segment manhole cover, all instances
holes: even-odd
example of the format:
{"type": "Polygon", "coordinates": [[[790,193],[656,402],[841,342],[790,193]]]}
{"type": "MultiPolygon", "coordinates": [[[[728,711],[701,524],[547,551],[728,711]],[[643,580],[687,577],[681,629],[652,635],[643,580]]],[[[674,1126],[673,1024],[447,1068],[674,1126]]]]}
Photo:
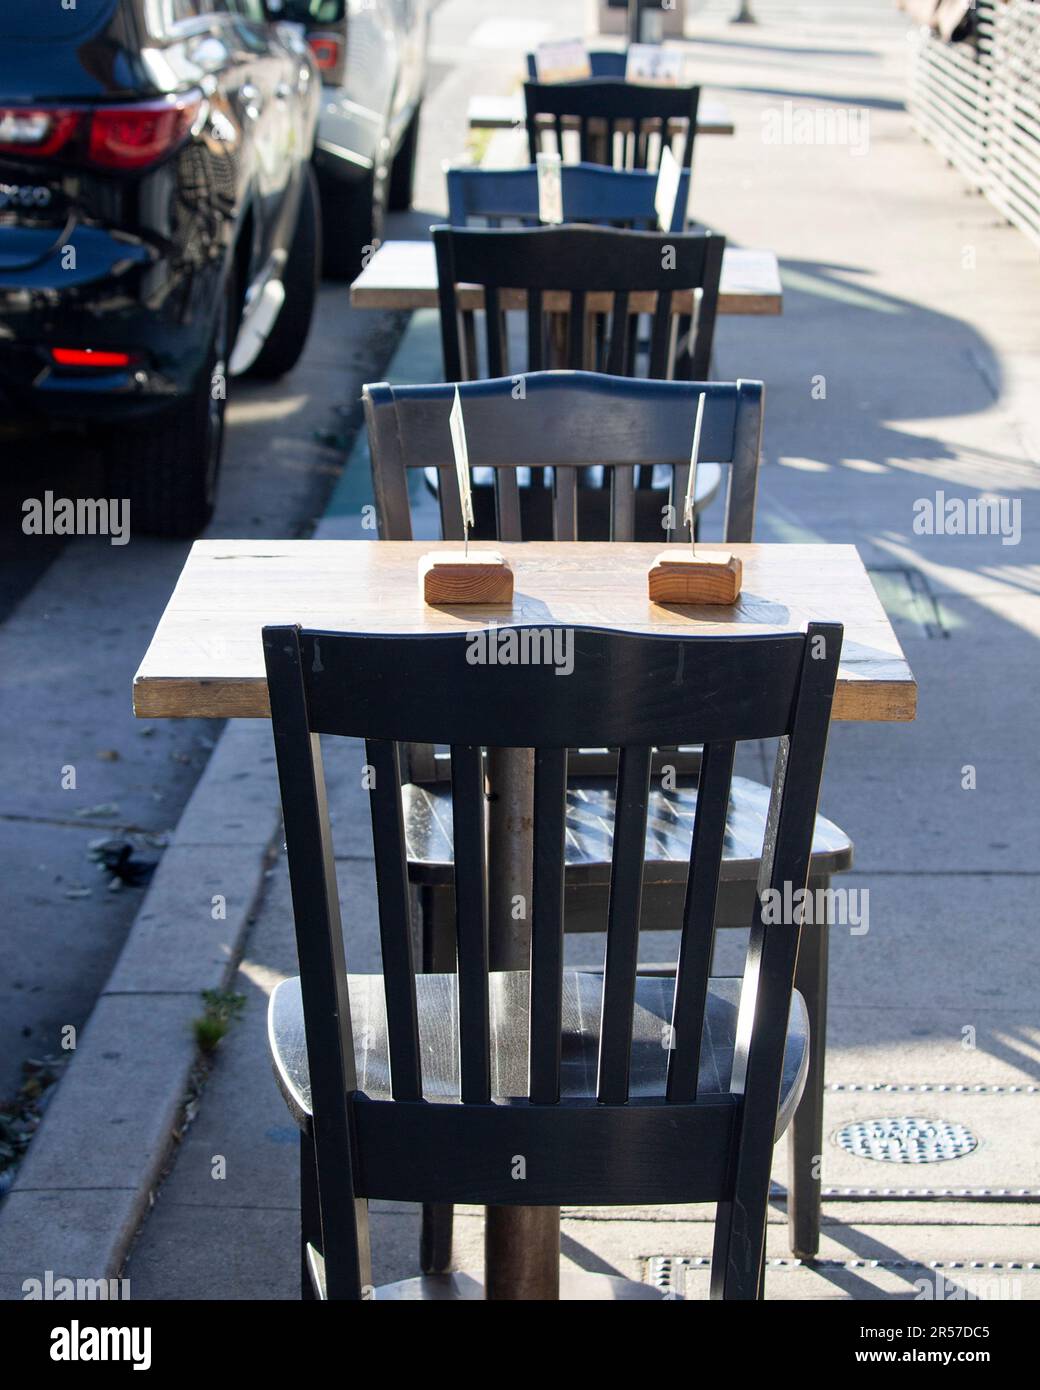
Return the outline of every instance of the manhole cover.
{"type": "Polygon", "coordinates": [[[977,1147],[978,1140],[964,1125],[914,1116],[904,1116],[851,1123],[836,1132],[834,1138],[839,1147],[858,1157],[903,1164],[916,1164],[942,1162],[967,1155],[977,1147]]]}

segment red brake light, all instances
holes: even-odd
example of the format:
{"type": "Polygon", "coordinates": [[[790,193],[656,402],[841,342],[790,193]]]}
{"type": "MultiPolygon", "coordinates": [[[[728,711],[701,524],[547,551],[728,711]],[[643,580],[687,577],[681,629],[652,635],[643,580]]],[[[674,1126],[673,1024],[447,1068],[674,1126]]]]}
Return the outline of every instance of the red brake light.
{"type": "Polygon", "coordinates": [[[71,367],[115,368],[130,365],[134,358],[130,353],[87,349],[53,348],[51,354],[56,364],[71,367]]]}
{"type": "Polygon", "coordinates": [[[54,154],[66,144],[79,125],[81,112],[68,110],[50,110],[10,107],[0,107],[0,152],[5,153],[46,157],[54,154]]]}
{"type": "Polygon", "coordinates": [[[159,101],[136,105],[100,108],[93,112],[90,129],[89,158],[92,163],[106,168],[121,169],[141,168],[156,161],[175,147],[184,137],[195,119],[201,103],[201,96],[194,94],[175,102],[159,101]]]}
{"type": "Polygon", "coordinates": [[[337,67],[340,61],[341,45],[338,40],[325,36],[311,35],[307,40],[318,69],[322,72],[327,72],[337,67]]]}

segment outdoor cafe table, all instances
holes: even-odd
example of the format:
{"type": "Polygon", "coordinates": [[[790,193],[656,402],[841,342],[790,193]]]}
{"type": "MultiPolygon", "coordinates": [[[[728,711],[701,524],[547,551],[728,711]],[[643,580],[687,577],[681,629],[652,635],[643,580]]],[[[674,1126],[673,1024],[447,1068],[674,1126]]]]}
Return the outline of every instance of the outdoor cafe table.
{"type": "MultiPolygon", "coordinates": [[[[712,608],[655,605],[647,596],[647,573],[661,543],[563,542],[497,543],[515,572],[515,594],[512,606],[428,607],[420,599],[418,559],[433,549],[458,549],[458,542],[206,540],[195,543],[133,683],[134,710],[137,717],[269,718],[261,632],[265,624],[299,623],[303,626],[381,635],[443,633],[522,625],[599,626],[646,634],[763,634],[805,629],[812,620],[842,621],[845,632],[832,716],[841,721],[911,721],[916,709],[916,683],[855,547],[844,545],[766,544],[726,545],[743,560],[743,591],[736,606],[712,608]]],[[[496,795],[489,800],[490,959],[493,970],[528,968],[529,926],[512,918],[513,894],[530,895],[532,759],[524,750],[505,750],[488,764],[496,795]]],[[[498,1298],[556,1298],[559,1275],[559,1212],[553,1208],[489,1207],[486,1222],[486,1275],[489,1295],[498,1298]]]]}
{"type": "MultiPolygon", "coordinates": [[[[358,309],[409,310],[438,307],[438,277],[432,241],[391,240],[380,245],[351,287],[351,304],[358,309]]],[[[782,311],[782,289],[777,258],[772,251],[727,247],[724,252],[717,312],[730,315],[779,315],[782,311]]],[[[483,309],[483,287],[460,285],[457,294],[458,308],[465,311],[483,309]]],[[[546,291],[542,299],[545,312],[568,312],[570,297],[567,291],[546,291]]],[[[629,298],[629,312],[653,312],[656,296],[652,293],[632,293],[629,298]]],[[[612,309],[612,293],[586,295],[587,313],[607,313],[612,309]]],[[[521,290],[503,290],[499,299],[502,309],[524,309],[527,295],[521,290]]],[[[693,313],[693,292],[687,291],[673,295],[673,313],[693,313]]]]}

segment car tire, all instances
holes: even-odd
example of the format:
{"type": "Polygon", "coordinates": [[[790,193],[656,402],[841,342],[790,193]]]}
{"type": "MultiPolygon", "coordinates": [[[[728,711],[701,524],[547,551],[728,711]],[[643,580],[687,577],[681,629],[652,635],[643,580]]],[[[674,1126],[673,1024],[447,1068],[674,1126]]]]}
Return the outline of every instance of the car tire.
{"type": "Polygon", "coordinates": [[[362,268],[365,250],[381,241],[383,235],[384,209],[373,171],[360,180],[342,181],[330,175],[323,178],[321,185],[323,240],[323,275],[330,280],[352,281],[362,268]]]}
{"type": "Polygon", "coordinates": [[[129,499],[130,532],[170,538],[195,538],[205,527],[213,515],[222,453],[227,381],[227,367],[238,309],[235,276],[229,272],[207,358],[207,368],[201,375],[191,396],[151,418],[146,427],[121,427],[110,434],[107,447],[109,484],[115,494],[129,499]]]}
{"type": "Polygon", "coordinates": [[[392,211],[407,211],[412,205],[418,139],[422,107],[420,102],[416,107],[408,126],[405,136],[391,166],[388,196],[388,208],[392,211]]]}
{"type": "Polygon", "coordinates": [[[310,163],[303,166],[304,180],[296,228],[282,279],[285,292],[285,300],[272,329],[257,357],[245,374],[249,377],[266,380],[277,379],[291,370],[302,355],[310,329],[320,277],[322,232],[318,186],[310,163]]]}

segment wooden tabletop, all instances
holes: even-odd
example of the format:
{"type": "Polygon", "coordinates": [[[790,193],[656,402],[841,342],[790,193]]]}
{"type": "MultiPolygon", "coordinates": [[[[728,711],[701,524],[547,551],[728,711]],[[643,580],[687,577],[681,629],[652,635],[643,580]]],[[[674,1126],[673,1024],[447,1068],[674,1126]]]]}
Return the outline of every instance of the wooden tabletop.
{"type": "MultiPolygon", "coordinates": [[[[426,241],[391,240],[382,244],[351,287],[351,303],[358,308],[407,310],[438,307],[438,281],[433,242],[426,241]]],[[[730,315],[779,315],[782,310],[782,291],[777,257],[769,251],[727,247],[724,253],[718,311],[730,315]]],[[[460,285],[457,298],[461,309],[483,308],[483,287],[460,285]]],[[[544,310],[566,312],[569,306],[569,292],[546,292],[543,299],[544,310]]],[[[589,293],[586,301],[588,313],[611,311],[613,295],[589,293]]],[[[653,312],[655,295],[631,294],[629,304],[630,312],[653,312]]],[[[523,291],[504,291],[500,297],[503,308],[524,309],[527,299],[523,291]]],[[[691,294],[676,293],[673,299],[674,313],[691,312],[691,294]]]]}
{"type": "MultiPolygon", "coordinates": [[[[470,98],[468,106],[468,124],[471,129],[502,129],[526,126],[526,112],[523,94],[518,92],[510,95],[499,95],[477,94],[470,98]]],[[[699,103],[696,135],[734,135],[735,128],[731,114],[723,104],[709,99],[699,103]]]]}
{"type": "Polygon", "coordinates": [[[269,717],[261,638],[263,624],[295,622],[311,627],[380,634],[466,631],[494,625],[587,625],[643,633],[766,633],[804,630],[811,620],[841,621],[846,628],[833,717],[848,721],[910,721],[916,712],[916,684],[890,624],[854,546],[755,544],[728,546],[743,562],[743,594],[735,607],[699,608],[654,605],[647,596],[647,571],[662,547],[659,543],[533,542],[493,546],[474,542],[469,551],[497,548],[507,556],[516,576],[513,607],[431,608],[420,601],[418,559],[433,549],[458,549],[458,542],[208,540],[195,543],[133,684],[134,712],[139,717],[269,717]]]}

